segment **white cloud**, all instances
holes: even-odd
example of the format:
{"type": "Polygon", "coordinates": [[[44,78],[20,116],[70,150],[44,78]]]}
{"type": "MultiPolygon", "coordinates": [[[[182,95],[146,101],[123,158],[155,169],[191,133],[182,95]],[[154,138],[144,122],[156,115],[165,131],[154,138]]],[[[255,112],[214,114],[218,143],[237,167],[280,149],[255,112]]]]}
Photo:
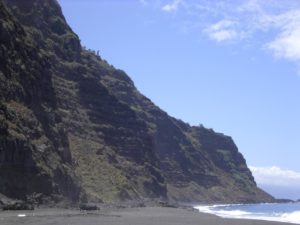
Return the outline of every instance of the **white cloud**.
{"type": "Polygon", "coordinates": [[[285,33],[285,32],[280,35],[274,40],[266,45],[273,53],[275,57],[288,59],[293,61],[297,61],[300,60],[300,30],[296,30],[291,33],[285,33]]]}
{"type": "Polygon", "coordinates": [[[229,30],[223,29],[225,30],[221,30],[215,31],[209,34],[210,37],[218,42],[226,41],[235,39],[237,36],[237,32],[234,30],[229,30]]]}
{"type": "Polygon", "coordinates": [[[235,26],[237,23],[233,21],[224,19],[216,23],[209,26],[208,28],[204,29],[204,32],[213,40],[220,42],[233,40],[238,38],[241,36],[237,31],[235,26]]]}
{"type": "Polygon", "coordinates": [[[211,26],[211,30],[217,31],[219,30],[231,28],[236,24],[236,22],[231,20],[223,19],[225,20],[222,20],[212,25],[211,26]]]}
{"type": "Polygon", "coordinates": [[[183,4],[183,0],[173,0],[173,2],[165,5],[161,8],[162,10],[168,12],[177,11],[178,7],[182,4],[183,4]]]}
{"type": "MultiPolygon", "coordinates": [[[[286,59],[292,61],[300,62],[300,1],[292,1],[294,0],[287,1],[282,4],[276,4],[276,0],[267,0],[263,1],[253,0],[241,1],[236,7],[230,8],[230,3],[224,1],[219,8],[219,17],[221,17],[221,21],[228,21],[227,17],[231,17],[231,20],[238,21],[239,24],[234,24],[230,23],[220,28],[206,29],[204,30],[213,41],[220,42],[234,39],[237,40],[241,40],[245,37],[255,38],[258,33],[266,34],[269,40],[264,43],[260,43],[262,47],[264,47],[270,51],[274,57],[286,59]]],[[[202,9],[209,9],[215,5],[206,6],[202,9]]]]}
{"type": "Polygon", "coordinates": [[[267,186],[288,187],[298,187],[300,191],[300,172],[298,172],[290,170],[283,169],[279,167],[274,166],[270,167],[259,167],[249,166],[250,170],[251,170],[256,181],[259,186],[267,186]]]}
{"type": "Polygon", "coordinates": [[[287,60],[298,61],[300,60],[300,10],[290,10],[290,11],[274,16],[270,16],[268,20],[269,22],[269,26],[272,27],[277,28],[279,31],[275,39],[266,44],[266,47],[271,50],[275,57],[289,59],[287,60]]]}
{"type": "Polygon", "coordinates": [[[182,7],[185,9],[177,21],[182,30],[186,33],[193,32],[204,34],[212,40],[218,43],[236,43],[239,41],[246,41],[246,45],[253,45],[255,48],[269,52],[274,58],[280,58],[295,62],[300,66],[300,0],[291,0],[287,1],[273,0],[237,0],[233,2],[228,0],[210,1],[212,0],[159,0],[155,1],[143,0],[138,1],[146,1],[150,4],[154,2],[158,3],[160,9],[166,12],[176,12],[182,7]]]}

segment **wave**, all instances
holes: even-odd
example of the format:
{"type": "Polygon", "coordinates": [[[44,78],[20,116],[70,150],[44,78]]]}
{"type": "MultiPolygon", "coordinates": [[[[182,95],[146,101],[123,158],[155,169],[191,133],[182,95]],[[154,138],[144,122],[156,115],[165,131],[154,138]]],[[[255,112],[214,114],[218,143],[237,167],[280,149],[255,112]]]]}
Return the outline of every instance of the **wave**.
{"type": "Polygon", "coordinates": [[[300,211],[295,211],[286,213],[274,212],[270,213],[264,212],[253,212],[236,209],[231,210],[223,209],[226,208],[230,208],[231,206],[235,206],[235,209],[237,205],[219,205],[205,206],[201,205],[203,206],[195,206],[194,208],[200,211],[200,212],[212,214],[216,215],[223,218],[245,219],[264,220],[269,221],[273,221],[291,223],[300,224],[300,211]]]}
{"type": "Polygon", "coordinates": [[[285,220],[287,222],[297,223],[300,224],[300,211],[294,211],[296,212],[288,213],[284,213],[282,216],[283,220],[285,220]]]}

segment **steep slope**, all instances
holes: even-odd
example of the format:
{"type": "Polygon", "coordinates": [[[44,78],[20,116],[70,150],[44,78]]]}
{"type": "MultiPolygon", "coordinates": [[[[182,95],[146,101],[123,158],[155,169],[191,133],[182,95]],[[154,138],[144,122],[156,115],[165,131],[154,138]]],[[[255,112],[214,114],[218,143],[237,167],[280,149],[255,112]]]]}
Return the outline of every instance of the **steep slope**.
{"type": "Polygon", "coordinates": [[[103,201],[108,202],[130,199],[158,198],[182,201],[227,202],[246,202],[273,201],[272,197],[258,189],[244,159],[230,137],[201,127],[192,127],[179,120],[171,117],[157,107],[148,99],[139,93],[131,80],[123,71],[116,69],[91,51],[82,48],[79,39],[67,24],[57,2],[53,0],[5,0],[6,8],[1,1],[0,68],[1,87],[0,91],[1,105],[0,117],[1,121],[0,163],[1,169],[0,192],[13,197],[40,196],[41,200],[47,197],[64,196],[73,200],[103,201]]]}
{"type": "MultiPolygon", "coordinates": [[[[95,55],[81,49],[78,37],[73,33],[66,23],[56,2],[48,0],[49,1],[7,1],[6,3],[21,23],[29,39],[37,45],[40,50],[47,54],[48,64],[42,67],[49,70],[49,85],[53,94],[41,87],[50,100],[55,100],[55,109],[64,129],[63,134],[66,138],[66,142],[70,151],[69,164],[76,174],[69,174],[72,178],[80,182],[84,193],[89,200],[108,201],[147,197],[166,197],[166,189],[164,181],[157,168],[158,162],[155,155],[152,151],[152,140],[148,134],[146,124],[137,118],[135,112],[108,92],[106,88],[99,82],[99,74],[103,68],[97,64],[101,63],[105,67],[111,67],[100,61],[95,55]]],[[[12,62],[11,67],[16,67],[12,62]]],[[[27,106],[26,102],[22,104],[27,106]]]]}
{"type": "Polygon", "coordinates": [[[0,115],[1,124],[0,133],[1,137],[0,142],[0,192],[12,197],[22,198],[39,193],[46,195],[63,195],[74,200],[78,200],[80,190],[75,181],[71,178],[73,173],[70,167],[71,159],[67,137],[64,131],[62,121],[57,111],[57,100],[52,86],[51,75],[52,72],[49,66],[48,55],[40,49],[14,17],[8,12],[2,2],[0,2],[0,15],[1,19],[0,30],[0,115]]]}
{"type": "Polygon", "coordinates": [[[193,127],[181,121],[171,117],[156,106],[152,102],[137,91],[132,82],[123,77],[127,77],[125,73],[121,71],[123,76],[112,76],[108,73],[101,77],[101,82],[115,95],[123,102],[129,105],[147,125],[154,142],[154,151],[159,159],[159,167],[167,185],[167,193],[169,198],[179,201],[225,202],[248,202],[273,201],[273,198],[258,188],[251,173],[246,164],[246,161],[238,150],[231,137],[215,132],[211,129],[207,129],[203,127],[193,127]]]}

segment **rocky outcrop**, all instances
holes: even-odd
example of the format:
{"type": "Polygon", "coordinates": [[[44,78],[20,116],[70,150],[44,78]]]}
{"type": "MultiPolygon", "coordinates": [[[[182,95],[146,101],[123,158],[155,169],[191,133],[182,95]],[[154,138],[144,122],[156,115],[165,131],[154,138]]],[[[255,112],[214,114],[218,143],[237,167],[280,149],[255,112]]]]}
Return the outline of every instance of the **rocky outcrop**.
{"type": "Polygon", "coordinates": [[[20,201],[16,201],[8,204],[6,204],[2,206],[2,210],[6,211],[8,210],[12,211],[10,210],[34,210],[34,209],[33,205],[20,201]]]}
{"type": "Polygon", "coordinates": [[[80,210],[90,211],[99,210],[99,207],[97,205],[93,204],[80,204],[79,207],[80,210]]]}
{"type": "Polygon", "coordinates": [[[231,138],[202,127],[193,127],[168,115],[139,92],[124,71],[116,69],[99,56],[81,47],[79,38],[66,23],[58,3],[54,0],[4,0],[0,0],[1,23],[0,28],[0,136],[0,192],[11,197],[23,199],[39,196],[39,200],[59,201],[65,198],[74,201],[110,202],[148,198],[179,201],[225,202],[250,202],[273,201],[272,197],[258,189],[244,159],[231,138]]]}

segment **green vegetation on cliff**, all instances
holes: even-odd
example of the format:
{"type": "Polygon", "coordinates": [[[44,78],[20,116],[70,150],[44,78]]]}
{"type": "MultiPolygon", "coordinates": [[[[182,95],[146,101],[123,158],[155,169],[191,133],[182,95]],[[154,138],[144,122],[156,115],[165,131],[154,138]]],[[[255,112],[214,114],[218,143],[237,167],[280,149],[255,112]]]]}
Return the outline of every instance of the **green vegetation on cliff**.
{"type": "Polygon", "coordinates": [[[66,23],[58,3],[54,0],[0,0],[0,132],[0,192],[10,197],[25,199],[30,197],[40,201],[52,200],[59,201],[64,198],[76,201],[96,201],[110,202],[134,199],[166,199],[182,201],[223,202],[250,202],[273,201],[272,197],[258,189],[244,159],[231,138],[202,127],[193,127],[168,115],[140,93],[126,73],[113,67],[92,52],[81,47],[79,38],[66,23]]]}

